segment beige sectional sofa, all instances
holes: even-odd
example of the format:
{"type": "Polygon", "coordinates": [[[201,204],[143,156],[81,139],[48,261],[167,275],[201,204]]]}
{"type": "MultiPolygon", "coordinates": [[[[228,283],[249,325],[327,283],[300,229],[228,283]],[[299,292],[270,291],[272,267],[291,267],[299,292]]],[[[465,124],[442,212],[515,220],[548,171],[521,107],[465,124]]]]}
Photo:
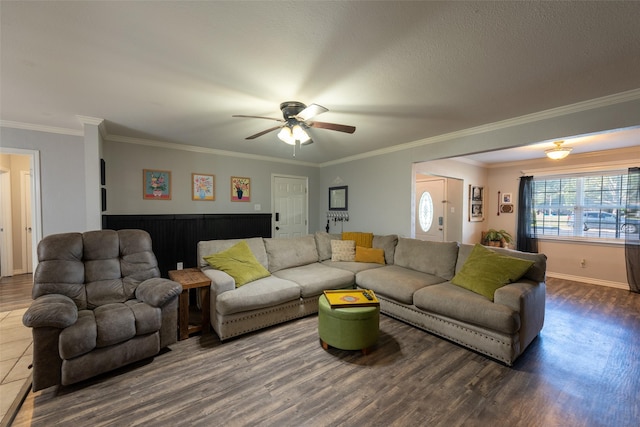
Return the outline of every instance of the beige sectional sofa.
{"type": "Polygon", "coordinates": [[[222,340],[282,322],[316,313],[318,309],[318,299],[325,289],[359,288],[373,289],[380,300],[382,313],[403,321],[511,365],[539,333],[544,324],[546,257],[542,254],[532,254],[492,247],[495,252],[532,261],[533,265],[522,278],[495,291],[493,300],[451,283],[466,261],[474,246],[452,242],[431,242],[394,236],[374,236],[372,246],[384,250],[385,264],[331,260],[331,240],[340,240],[340,235],[319,232],[313,235],[293,239],[245,238],[256,260],[269,271],[270,275],[236,288],[234,279],[229,274],[211,267],[204,258],[209,255],[223,251],[238,243],[242,239],[203,241],[198,243],[199,266],[212,281],[210,297],[211,325],[222,340]]]}

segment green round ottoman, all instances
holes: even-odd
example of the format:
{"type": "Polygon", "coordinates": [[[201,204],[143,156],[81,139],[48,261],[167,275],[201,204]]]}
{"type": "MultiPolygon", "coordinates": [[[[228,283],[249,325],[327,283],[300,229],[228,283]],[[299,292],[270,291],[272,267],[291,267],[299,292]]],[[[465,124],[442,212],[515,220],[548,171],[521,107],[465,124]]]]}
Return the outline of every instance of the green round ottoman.
{"type": "Polygon", "coordinates": [[[368,354],[371,347],[377,342],[379,333],[379,306],[336,308],[332,309],[324,294],[319,299],[318,328],[320,339],[322,343],[322,347],[327,350],[329,346],[344,350],[361,350],[364,354],[368,354]]]}

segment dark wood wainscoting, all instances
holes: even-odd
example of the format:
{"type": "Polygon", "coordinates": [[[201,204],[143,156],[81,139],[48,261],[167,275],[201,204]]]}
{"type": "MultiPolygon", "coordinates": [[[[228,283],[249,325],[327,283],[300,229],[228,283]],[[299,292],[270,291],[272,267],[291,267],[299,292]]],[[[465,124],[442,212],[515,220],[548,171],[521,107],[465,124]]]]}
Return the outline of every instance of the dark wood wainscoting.
{"type": "Polygon", "coordinates": [[[197,242],[205,240],[259,237],[271,237],[271,213],[267,214],[188,214],[154,215],[102,215],[102,228],[115,230],[124,229],[141,229],[150,233],[153,243],[153,250],[157,258],[162,277],[168,277],[168,271],[175,269],[177,262],[184,262],[184,268],[197,267],[197,242]]]}

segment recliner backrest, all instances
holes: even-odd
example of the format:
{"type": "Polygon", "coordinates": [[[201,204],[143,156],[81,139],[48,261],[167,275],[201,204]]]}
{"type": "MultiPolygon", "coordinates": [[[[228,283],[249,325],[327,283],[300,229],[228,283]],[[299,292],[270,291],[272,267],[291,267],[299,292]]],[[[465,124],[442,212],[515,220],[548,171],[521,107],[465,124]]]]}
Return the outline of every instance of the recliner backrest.
{"type": "Polygon", "coordinates": [[[100,230],[81,233],[65,233],[46,236],[38,246],[38,256],[39,262],[34,275],[33,298],[53,293],[66,295],[74,301],[79,309],[94,308],[108,303],[123,302],[133,298],[137,285],[147,279],[160,276],[156,258],[152,250],[151,239],[148,233],[142,230],[100,230]]]}

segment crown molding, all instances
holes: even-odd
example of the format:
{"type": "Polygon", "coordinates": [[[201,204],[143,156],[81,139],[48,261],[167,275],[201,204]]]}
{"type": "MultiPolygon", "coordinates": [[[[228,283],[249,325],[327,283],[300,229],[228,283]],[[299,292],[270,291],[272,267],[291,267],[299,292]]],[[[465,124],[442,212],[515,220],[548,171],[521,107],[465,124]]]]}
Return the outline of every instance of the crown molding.
{"type": "Polygon", "coordinates": [[[48,126],[18,122],[14,121],[0,120],[0,127],[19,129],[57,134],[73,136],[84,136],[84,131],[80,130],[64,128],[48,126]]]}
{"type": "Polygon", "coordinates": [[[551,109],[501,121],[436,136],[365,153],[319,164],[322,167],[330,166],[362,159],[391,153],[455,139],[467,137],[543,120],[609,106],[640,99],[640,88],[624,92],[551,109]]]}

